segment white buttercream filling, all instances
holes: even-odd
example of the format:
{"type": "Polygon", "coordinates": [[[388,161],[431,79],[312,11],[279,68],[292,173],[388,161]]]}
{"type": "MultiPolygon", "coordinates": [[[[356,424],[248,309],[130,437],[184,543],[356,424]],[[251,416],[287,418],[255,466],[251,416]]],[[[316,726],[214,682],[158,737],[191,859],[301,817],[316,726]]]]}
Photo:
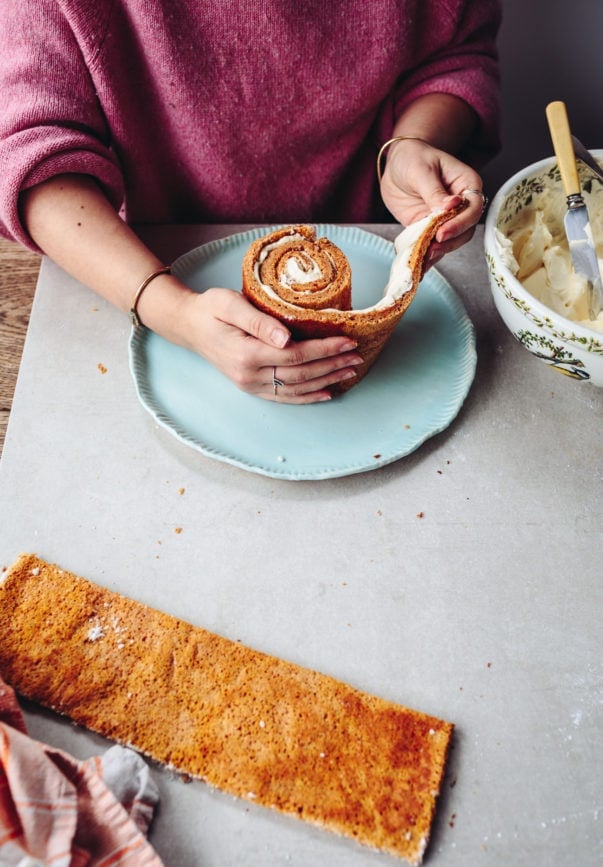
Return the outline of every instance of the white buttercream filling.
{"type": "Polygon", "coordinates": [[[300,252],[295,256],[289,258],[286,263],[282,275],[281,281],[285,286],[300,285],[313,282],[321,279],[322,275],[322,271],[316,262],[308,255],[300,252]]]}
{"type": "MultiPolygon", "coordinates": [[[[296,251],[294,256],[289,257],[280,276],[280,284],[288,289],[293,285],[301,285],[319,280],[323,275],[320,267],[308,252],[302,251],[296,251]]],[[[263,246],[254,265],[254,272],[256,280],[265,292],[276,300],[280,296],[267,284],[263,283],[260,278],[260,267],[268,256],[273,250],[285,245],[292,241],[302,241],[307,240],[301,234],[293,232],[263,246]]]]}
{"type": "MultiPolygon", "coordinates": [[[[595,320],[590,320],[588,308],[589,287],[585,278],[574,272],[563,223],[566,207],[565,198],[560,185],[546,177],[543,190],[535,196],[531,205],[524,207],[508,225],[497,229],[495,235],[500,254],[503,262],[531,295],[559,314],[584,326],[603,331],[603,310],[595,320]]],[[[591,235],[594,240],[601,273],[603,273],[603,187],[593,183],[592,192],[585,191],[584,196],[589,214],[591,235]]]]}
{"type": "Polygon", "coordinates": [[[433,212],[424,218],[409,225],[394,240],[395,257],[390,270],[389,280],[385,287],[382,298],[367,310],[384,308],[392,305],[413,288],[413,276],[410,264],[410,259],[415,246],[425,231],[427,227],[439,212],[433,212]]]}

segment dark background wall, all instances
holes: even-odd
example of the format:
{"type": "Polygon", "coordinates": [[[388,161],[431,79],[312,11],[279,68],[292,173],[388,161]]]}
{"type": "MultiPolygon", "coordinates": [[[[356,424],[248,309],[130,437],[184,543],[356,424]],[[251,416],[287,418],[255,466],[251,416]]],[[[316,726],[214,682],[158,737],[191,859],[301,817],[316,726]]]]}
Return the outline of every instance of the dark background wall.
{"type": "Polygon", "coordinates": [[[503,0],[503,22],[498,44],[502,71],[502,151],[482,172],[486,191],[491,196],[506,179],[524,166],[553,154],[544,111],[548,102],[559,98],[566,103],[572,131],[589,148],[603,148],[603,0],[503,0]]]}

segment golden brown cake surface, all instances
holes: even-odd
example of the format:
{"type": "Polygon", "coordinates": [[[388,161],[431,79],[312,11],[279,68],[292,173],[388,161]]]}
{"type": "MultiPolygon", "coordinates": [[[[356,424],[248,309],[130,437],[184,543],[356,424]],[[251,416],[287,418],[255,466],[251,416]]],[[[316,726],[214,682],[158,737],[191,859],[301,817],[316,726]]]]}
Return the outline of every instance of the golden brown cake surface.
{"type": "Polygon", "coordinates": [[[350,837],[365,844],[419,864],[427,842],[453,728],[451,724],[360,691],[330,677],[249,648],[117,594],[29,554],[20,557],[0,583],[0,674],[22,695],[64,714],[78,723],[223,790],[350,837]]]}

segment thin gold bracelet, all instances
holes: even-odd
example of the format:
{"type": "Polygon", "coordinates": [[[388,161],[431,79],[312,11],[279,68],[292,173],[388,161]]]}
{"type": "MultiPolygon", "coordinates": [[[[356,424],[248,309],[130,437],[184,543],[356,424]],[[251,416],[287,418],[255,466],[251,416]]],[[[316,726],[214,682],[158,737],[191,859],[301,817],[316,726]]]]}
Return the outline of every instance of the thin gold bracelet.
{"type": "Polygon", "coordinates": [[[137,312],[137,307],[142,294],[147,287],[155,278],[164,274],[171,274],[171,266],[165,266],[151,273],[141,284],[135,294],[129,313],[132,324],[135,328],[141,326],[142,324],[137,312]]]}
{"type": "Polygon", "coordinates": [[[382,172],[381,165],[383,156],[388,147],[397,142],[405,140],[416,140],[429,145],[430,143],[420,137],[407,135],[399,135],[401,136],[396,136],[390,139],[383,144],[380,149],[377,157],[376,166],[379,183],[382,181],[382,172]]]}

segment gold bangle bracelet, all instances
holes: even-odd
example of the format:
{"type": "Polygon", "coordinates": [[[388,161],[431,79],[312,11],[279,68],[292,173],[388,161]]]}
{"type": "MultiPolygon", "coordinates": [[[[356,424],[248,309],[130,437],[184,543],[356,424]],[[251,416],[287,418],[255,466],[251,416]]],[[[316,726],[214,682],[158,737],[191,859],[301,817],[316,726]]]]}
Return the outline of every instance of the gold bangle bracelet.
{"type": "Polygon", "coordinates": [[[171,274],[171,266],[164,266],[148,275],[136,291],[129,313],[132,324],[135,328],[141,326],[142,324],[137,312],[137,307],[142,294],[147,287],[155,278],[164,274],[171,274]]]}
{"type": "Polygon", "coordinates": [[[381,147],[378,154],[376,162],[376,166],[379,183],[382,181],[382,172],[381,165],[383,156],[386,150],[393,144],[400,141],[409,140],[414,140],[429,145],[430,143],[420,137],[408,135],[400,135],[392,138],[385,142],[381,147]]]}

